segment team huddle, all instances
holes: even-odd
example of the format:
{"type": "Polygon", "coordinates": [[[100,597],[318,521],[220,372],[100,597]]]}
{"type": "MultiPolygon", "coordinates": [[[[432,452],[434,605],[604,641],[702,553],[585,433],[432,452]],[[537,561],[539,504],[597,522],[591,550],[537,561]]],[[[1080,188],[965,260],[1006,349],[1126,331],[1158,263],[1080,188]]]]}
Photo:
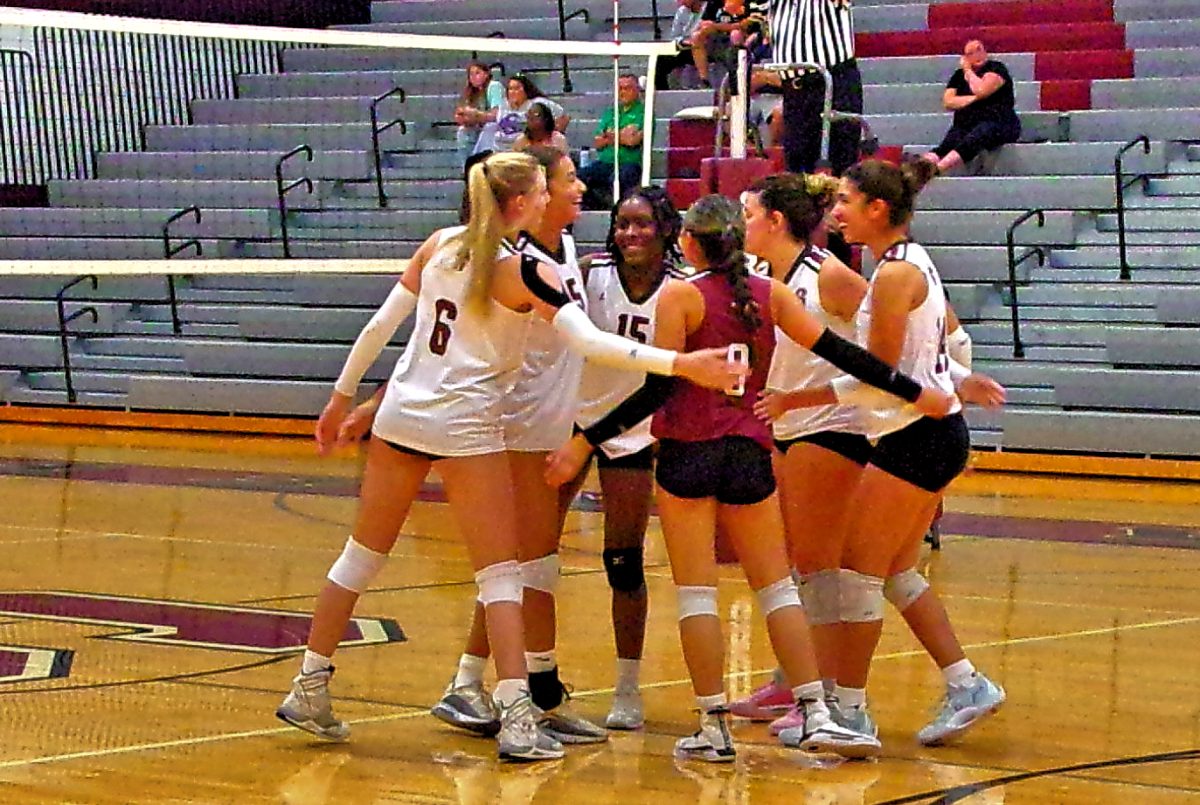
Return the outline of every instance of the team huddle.
{"type": "Polygon", "coordinates": [[[355,527],[318,598],[303,664],[277,717],[326,739],[345,740],[350,728],[333,714],[329,690],[333,655],[358,601],[387,559],[428,471],[435,463],[476,575],[476,610],[458,666],[432,714],[457,727],[496,738],[501,760],[532,761],[562,757],[564,744],[604,742],[610,729],[639,729],[644,722],[639,676],[648,609],[642,549],[653,497],[677,590],[680,638],[700,714],[699,730],[675,742],[676,755],[717,763],[735,759],[730,716],[769,721],[782,746],[852,758],[876,757],[882,749],[866,701],[866,683],[888,600],[943,672],[947,690],[937,716],[917,736],[927,746],[949,741],[1001,706],[1006,694],[967,660],[942,604],[916,568],[920,544],[948,485],[965,467],[970,443],[961,402],[999,406],[1005,390],[970,369],[970,340],[959,327],[928,253],[907,237],[916,196],[933,171],[929,163],[860,162],[840,179],[786,173],[760,180],[737,202],[718,196],[702,197],[681,218],[662,189],[639,187],[616,203],[604,252],[580,258],[569,229],[579,216],[584,188],[569,157],[554,149],[491,155],[469,168],[467,224],[431,234],[355,343],[316,429],[321,452],[371,431],[355,527]],[[615,693],[604,727],[576,715],[560,677],[555,647],[559,541],[567,511],[595,456],[604,503],[604,564],[610,588],[617,658],[615,693]],[[778,665],[771,681],[741,701],[727,701],[717,596],[719,530],[757,596],[778,665]],[[359,381],[409,315],[415,316],[412,335],[381,396],[354,409],[359,381]],[[872,253],[878,266],[869,282],[813,242],[830,225],[872,253]],[[482,683],[489,656],[498,680],[490,693],[482,683]]]}

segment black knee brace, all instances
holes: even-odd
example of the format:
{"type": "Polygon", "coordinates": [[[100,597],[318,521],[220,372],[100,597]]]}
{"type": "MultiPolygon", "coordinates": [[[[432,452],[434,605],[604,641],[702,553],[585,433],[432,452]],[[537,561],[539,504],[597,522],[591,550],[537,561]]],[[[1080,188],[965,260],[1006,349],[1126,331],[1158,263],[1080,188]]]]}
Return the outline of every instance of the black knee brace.
{"type": "Polygon", "coordinates": [[[645,558],[643,548],[637,548],[605,549],[602,555],[609,584],[613,590],[623,592],[635,592],[641,589],[645,583],[643,563],[645,558]]]}

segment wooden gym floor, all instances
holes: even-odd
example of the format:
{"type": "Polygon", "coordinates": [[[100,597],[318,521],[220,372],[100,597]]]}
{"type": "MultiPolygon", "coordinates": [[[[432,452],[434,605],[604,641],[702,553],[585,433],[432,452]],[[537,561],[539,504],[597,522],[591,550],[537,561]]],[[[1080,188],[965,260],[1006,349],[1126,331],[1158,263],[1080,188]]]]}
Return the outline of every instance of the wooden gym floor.
{"type": "MultiPolygon", "coordinates": [[[[1095,480],[973,472],[958,482],[948,503],[945,546],[924,568],[945,599],[971,659],[1009,691],[1006,708],[954,746],[924,750],[913,738],[940,694],[940,677],[895,616],[889,615],[870,690],[886,753],[878,762],[842,764],[777,748],[762,725],[736,724],[740,753],[733,769],[676,763],[671,756],[672,741],[693,729],[692,699],[677,640],[674,598],[655,522],[648,547],[651,614],[643,676],[648,722],[644,732],[614,735],[607,745],[569,749],[565,761],[500,768],[491,742],[459,735],[426,714],[454,668],[473,597],[471,575],[434,485],[416,509],[391,561],[362,602],[351,645],[338,652],[334,691],[340,714],[354,725],[348,744],[321,744],[275,720],[272,712],[290,683],[313,594],[348,533],[358,466],[353,456],[318,461],[307,443],[9,426],[0,434],[0,803],[161,803],[583,802],[796,803],[1200,803],[1200,484],[1095,480]]],[[[567,527],[560,604],[559,658],[580,712],[600,721],[607,711],[614,665],[595,501],[584,500],[567,527]]],[[[761,682],[774,662],[745,582],[729,570],[721,586],[731,690],[736,696],[761,682]]]]}

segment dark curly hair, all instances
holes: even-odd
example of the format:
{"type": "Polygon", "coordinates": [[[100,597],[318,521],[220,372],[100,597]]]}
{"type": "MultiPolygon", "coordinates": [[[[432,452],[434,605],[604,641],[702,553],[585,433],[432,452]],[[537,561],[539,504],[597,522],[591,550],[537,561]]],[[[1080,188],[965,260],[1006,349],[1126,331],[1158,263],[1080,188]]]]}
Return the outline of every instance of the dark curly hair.
{"type": "Polygon", "coordinates": [[[762,313],[751,292],[748,281],[749,274],[744,249],[745,226],[740,205],[726,197],[714,194],[703,197],[694,203],[684,216],[683,227],[696,241],[708,262],[708,270],[722,274],[727,278],[733,294],[735,315],[751,334],[763,325],[762,313]]]}
{"type": "Polygon", "coordinates": [[[927,183],[938,174],[937,166],[921,157],[907,158],[901,166],[880,160],[866,160],[851,166],[842,175],[870,200],[881,199],[889,205],[889,223],[893,226],[901,226],[910,220],[914,212],[916,197],[927,183]]]}
{"type": "Polygon", "coordinates": [[[664,258],[673,266],[681,265],[682,259],[678,245],[678,237],[682,228],[681,216],[664,188],[654,185],[636,187],[629,191],[612,207],[609,227],[605,242],[606,251],[613,256],[619,265],[624,263],[623,257],[615,241],[616,223],[619,208],[626,200],[641,199],[650,206],[657,233],[664,243],[664,258]]]}

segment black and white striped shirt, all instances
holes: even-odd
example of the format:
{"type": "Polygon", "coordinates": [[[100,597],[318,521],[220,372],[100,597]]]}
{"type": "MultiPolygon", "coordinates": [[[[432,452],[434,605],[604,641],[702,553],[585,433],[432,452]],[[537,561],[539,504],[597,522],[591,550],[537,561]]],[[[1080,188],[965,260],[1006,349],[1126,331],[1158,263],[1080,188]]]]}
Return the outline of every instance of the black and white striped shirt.
{"type": "Polygon", "coordinates": [[[768,15],[773,48],[772,59],[777,63],[811,62],[831,69],[855,56],[851,1],[847,0],[769,0],[768,15]]]}

